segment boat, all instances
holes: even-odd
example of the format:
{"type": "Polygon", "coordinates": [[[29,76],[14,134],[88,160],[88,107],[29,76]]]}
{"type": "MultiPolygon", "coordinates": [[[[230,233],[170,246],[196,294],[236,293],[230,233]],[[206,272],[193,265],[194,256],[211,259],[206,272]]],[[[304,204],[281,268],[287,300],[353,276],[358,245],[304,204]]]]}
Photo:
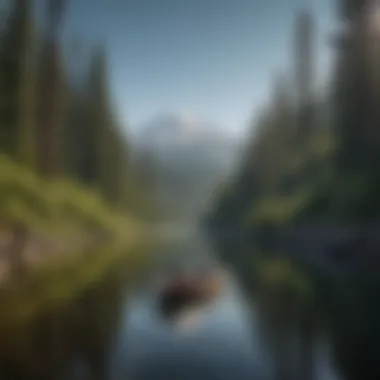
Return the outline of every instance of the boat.
{"type": "Polygon", "coordinates": [[[161,310],[166,317],[175,317],[181,310],[202,305],[211,301],[220,295],[223,283],[225,278],[221,271],[217,268],[213,268],[205,271],[192,273],[185,269],[178,272],[162,282],[158,293],[161,310]]]}

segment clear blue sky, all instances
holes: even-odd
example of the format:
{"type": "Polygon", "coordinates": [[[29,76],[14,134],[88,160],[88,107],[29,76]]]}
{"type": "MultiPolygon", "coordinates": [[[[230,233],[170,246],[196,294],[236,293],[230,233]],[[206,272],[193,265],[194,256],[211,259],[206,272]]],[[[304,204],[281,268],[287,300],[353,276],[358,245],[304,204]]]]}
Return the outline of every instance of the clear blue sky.
{"type": "Polygon", "coordinates": [[[263,103],[270,89],[273,76],[276,72],[286,71],[290,64],[295,10],[302,6],[310,6],[314,11],[319,27],[318,41],[320,72],[326,71],[329,48],[327,44],[327,32],[336,16],[331,10],[335,5],[335,0],[71,0],[66,26],[67,36],[82,36],[85,42],[106,42],[110,55],[112,90],[124,122],[133,128],[163,112],[180,112],[186,110],[236,131],[245,125],[259,105],[263,103]]]}

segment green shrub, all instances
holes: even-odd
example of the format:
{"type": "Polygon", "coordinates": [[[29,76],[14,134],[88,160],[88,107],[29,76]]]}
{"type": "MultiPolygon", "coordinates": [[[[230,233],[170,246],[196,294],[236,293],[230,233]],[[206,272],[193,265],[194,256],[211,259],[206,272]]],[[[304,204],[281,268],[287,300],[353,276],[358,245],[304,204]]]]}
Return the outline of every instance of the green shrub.
{"type": "Polygon", "coordinates": [[[122,228],[125,230],[126,225],[131,225],[123,217],[109,207],[98,193],[67,180],[61,179],[53,181],[46,181],[41,179],[29,170],[17,164],[5,157],[0,157],[0,223],[4,226],[8,226],[14,222],[20,222],[32,228],[58,228],[68,226],[72,228],[80,227],[84,230],[102,230],[115,233],[122,228]]]}

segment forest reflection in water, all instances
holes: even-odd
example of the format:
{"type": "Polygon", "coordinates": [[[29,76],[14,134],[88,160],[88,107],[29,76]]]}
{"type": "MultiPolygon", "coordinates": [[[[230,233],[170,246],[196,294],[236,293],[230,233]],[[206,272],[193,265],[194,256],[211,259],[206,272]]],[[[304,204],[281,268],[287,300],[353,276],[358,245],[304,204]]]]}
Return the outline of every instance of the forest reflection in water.
{"type": "Polygon", "coordinates": [[[87,378],[92,379],[107,379],[106,358],[116,334],[121,315],[121,309],[128,290],[129,278],[125,274],[124,266],[120,266],[109,273],[100,281],[81,291],[69,300],[58,299],[46,309],[38,313],[36,317],[14,326],[8,322],[8,326],[2,326],[2,336],[0,348],[0,378],[6,380],[38,380],[87,378]]]}
{"type": "MultiPolygon", "coordinates": [[[[233,378],[246,379],[271,379],[271,361],[268,350],[260,336],[260,321],[252,310],[248,308],[233,276],[229,276],[222,293],[208,304],[194,311],[195,320],[184,329],[180,322],[175,327],[161,315],[157,307],[157,290],[154,283],[155,274],[163,270],[169,273],[181,266],[191,267],[196,270],[200,261],[209,265],[219,265],[210,253],[202,253],[199,245],[185,242],[168,249],[173,252],[169,260],[155,264],[152,272],[148,271],[144,279],[133,285],[128,275],[128,263],[119,264],[95,285],[87,288],[68,301],[58,301],[17,330],[10,325],[7,333],[0,346],[0,378],[6,380],[91,380],[119,380],[128,378],[133,380],[166,379],[228,380],[233,378]]],[[[317,379],[335,379],[325,358],[321,357],[317,379]]]]}

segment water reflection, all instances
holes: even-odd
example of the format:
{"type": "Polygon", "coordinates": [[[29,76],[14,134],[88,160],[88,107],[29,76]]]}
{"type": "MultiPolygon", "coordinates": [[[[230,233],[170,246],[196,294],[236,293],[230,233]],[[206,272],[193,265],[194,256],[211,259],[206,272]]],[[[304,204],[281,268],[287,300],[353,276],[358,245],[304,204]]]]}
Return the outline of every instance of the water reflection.
{"type": "MultiPolygon", "coordinates": [[[[1,355],[0,378],[5,380],[54,379],[74,380],[79,379],[119,380],[129,378],[134,380],[165,379],[205,379],[264,379],[272,377],[273,364],[260,319],[245,302],[233,276],[229,276],[221,294],[196,311],[196,322],[188,329],[178,328],[161,316],[157,306],[157,293],[152,279],[132,292],[124,266],[120,266],[95,286],[88,288],[70,300],[58,302],[25,324],[19,332],[10,330],[8,344],[2,346],[1,355]]],[[[174,263],[196,268],[200,262],[218,265],[212,255],[206,250],[201,250],[199,245],[184,243],[182,250],[180,244],[175,245],[177,254],[169,256],[158,265],[156,271],[164,271],[174,263]]],[[[315,354],[318,359],[318,379],[335,379],[325,358],[326,349],[323,345],[315,354]]]]}
{"type": "Polygon", "coordinates": [[[242,305],[236,288],[231,284],[223,296],[201,311],[199,324],[191,332],[178,330],[161,318],[155,308],[155,300],[152,294],[143,294],[132,300],[128,308],[131,312],[124,326],[124,330],[129,339],[124,339],[122,333],[115,355],[113,368],[117,369],[113,375],[113,379],[125,379],[125,373],[119,369],[123,366],[132,378],[144,380],[153,379],[230,379],[236,376],[242,379],[251,378],[252,374],[259,375],[262,371],[259,365],[259,351],[252,344],[249,315],[242,305]]]}
{"type": "Polygon", "coordinates": [[[104,379],[108,378],[106,361],[107,355],[112,346],[118,330],[120,311],[125,298],[124,287],[125,281],[121,272],[114,272],[101,282],[85,290],[69,301],[58,301],[32,319],[25,322],[22,328],[22,334],[10,334],[12,339],[6,347],[2,346],[1,357],[0,378],[5,380],[48,379],[76,378],[81,373],[92,379],[104,379]]]}

